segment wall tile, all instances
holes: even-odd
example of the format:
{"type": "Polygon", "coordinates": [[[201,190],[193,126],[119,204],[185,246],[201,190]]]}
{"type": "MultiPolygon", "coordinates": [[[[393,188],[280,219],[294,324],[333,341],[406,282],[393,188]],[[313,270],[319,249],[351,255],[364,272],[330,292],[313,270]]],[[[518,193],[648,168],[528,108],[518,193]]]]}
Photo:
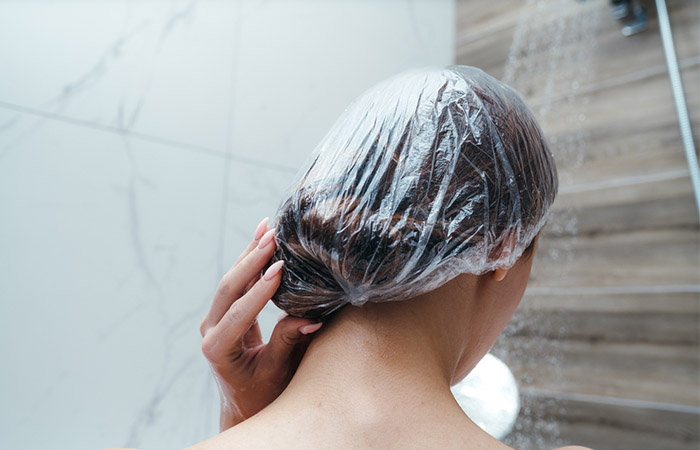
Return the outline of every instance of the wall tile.
{"type": "MultiPolygon", "coordinates": [[[[199,323],[206,312],[219,279],[245,247],[262,216],[273,217],[299,167],[346,105],[358,94],[382,78],[412,66],[453,62],[453,1],[390,1],[384,2],[246,1],[237,2],[161,1],[90,3],[3,2],[0,6],[0,57],[4,61],[0,89],[0,339],[0,356],[4,362],[0,377],[0,447],[18,449],[51,448],[77,450],[122,446],[154,449],[181,448],[217,433],[218,394],[200,349],[199,323]]],[[[260,317],[264,335],[270,336],[278,312],[269,304],[260,317]]]]}

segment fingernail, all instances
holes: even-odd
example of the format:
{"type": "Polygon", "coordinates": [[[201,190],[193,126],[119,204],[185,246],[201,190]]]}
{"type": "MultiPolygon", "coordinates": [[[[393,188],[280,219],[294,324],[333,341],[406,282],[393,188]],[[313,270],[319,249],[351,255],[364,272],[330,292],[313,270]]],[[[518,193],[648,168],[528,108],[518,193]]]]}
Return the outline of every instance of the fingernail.
{"type": "Polygon", "coordinates": [[[272,241],[274,233],[274,229],[270,229],[263,235],[259,242],[258,249],[262,249],[265,247],[272,241]]]}
{"type": "Polygon", "coordinates": [[[254,239],[256,241],[258,241],[263,235],[267,229],[267,223],[269,219],[268,217],[265,217],[258,225],[255,232],[254,239]]]}
{"type": "Polygon", "coordinates": [[[313,333],[319,329],[321,328],[322,324],[320,321],[319,323],[311,324],[303,326],[298,329],[302,334],[309,334],[313,333]]]}
{"type": "Polygon", "coordinates": [[[280,270],[284,262],[283,260],[279,260],[270,266],[265,273],[263,277],[265,281],[270,281],[280,270]]]}

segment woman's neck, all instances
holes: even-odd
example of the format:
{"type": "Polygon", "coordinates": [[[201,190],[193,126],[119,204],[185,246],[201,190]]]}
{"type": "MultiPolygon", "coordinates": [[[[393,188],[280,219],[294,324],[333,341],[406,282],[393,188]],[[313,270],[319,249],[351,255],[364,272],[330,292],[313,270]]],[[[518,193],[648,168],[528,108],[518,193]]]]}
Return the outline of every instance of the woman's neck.
{"type": "Polygon", "coordinates": [[[454,342],[453,318],[440,317],[435,311],[455,311],[440,304],[450,300],[432,300],[424,298],[411,301],[365,305],[361,308],[347,307],[331,320],[326,323],[311,343],[295,375],[284,393],[262,413],[287,415],[289,410],[296,410],[303,418],[303,422],[313,422],[315,418],[323,418],[323,423],[341,423],[344,432],[356,432],[385,434],[387,429],[427,427],[424,433],[453,433],[457,430],[478,434],[482,433],[461,410],[450,390],[450,382],[460,359],[464,357],[463,342],[454,342]]]}
{"type": "Polygon", "coordinates": [[[448,385],[457,360],[438,348],[440,344],[436,338],[423,333],[412,324],[404,323],[398,316],[388,321],[383,317],[381,323],[373,316],[375,312],[365,309],[351,308],[325,324],[310,345],[294,377],[283,395],[289,397],[299,395],[306,399],[331,402],[355,404],[353,410],[364,416],[377,408],[392,408],[410,401],[436,402],[435,395],[440,392],[450,394],[448,385]]]}
{"type": "Polygon", "coordinates": [[[340,311],[316,333],[289,385],[275,401],[255,416],[223,434],[234,440],[265,435],[259,447],[313,448],[333,442],[336,448],[432,448],[438,445],[444,448],[508,448],[484,432],[464,414],[450,391],[450,384],[455,375],[475,364],[486,351],[476,333],[483,331],[477,325],[483,313],[478,313],[479,303],[470,301],[469,296],[478,294],[479,285],[467,283],[462,280],[447,284],[435,291],[410,300],[365,305],[361,308],[347,307],[340,311]],[[274,424],[274,432],[270,432],[269,424],[274,424]]]}

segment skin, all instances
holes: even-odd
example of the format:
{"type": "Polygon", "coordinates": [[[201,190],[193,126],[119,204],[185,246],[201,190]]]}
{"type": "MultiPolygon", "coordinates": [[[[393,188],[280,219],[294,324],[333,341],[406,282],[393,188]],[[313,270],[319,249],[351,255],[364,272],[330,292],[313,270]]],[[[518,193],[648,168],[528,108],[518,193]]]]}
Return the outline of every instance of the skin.
{"type": "Polygon", "coordinates": [[[262,278],[259,273],[276,248],[272,230],[268,230],[266,217],[258,226],[253,240],[228,272],[223,277],[217,290],[210,310],[201,324],[202,352],[209,362],[219,389],[221,402],[220,427],[223,431],[254,415],[278,397],[290,380],[310,340],[308,335],[320,327],[311,320],[291,317],[281,317],[274,329],[269,343],[264,345],[256,317],[280,284],[280,271],[269,270],[262,278]]]}
{"type": "MultiPolygon", "coordinates": [[[[483,431],[466,416],[451,394],[450,386],[461,380],[491,348],[519,304],[529,278],[534,252],[521,258],[513,267],[479,275],[463,274],[431,292],[401,302],[369,303],[360,308],[349,306],[341,310],[320,328],[308,320],[285,317],[278,324],[268,345],[260,343],[255,318],[279,284],[279,273],[267,280],[258,278],[260,270],[271,256],[275,244],[259,250],[255,239],[222,281],[210,311],[202,324],[203,350],[222,389],[222,433],[187,450],[297,448],[416,448],[505,449],[509,448],[483,431]],[[315,330],[313,341],[303,331],[315,330]]],[[[583,447],[570,446],[558,450],[587,450],[583,447]]]]}

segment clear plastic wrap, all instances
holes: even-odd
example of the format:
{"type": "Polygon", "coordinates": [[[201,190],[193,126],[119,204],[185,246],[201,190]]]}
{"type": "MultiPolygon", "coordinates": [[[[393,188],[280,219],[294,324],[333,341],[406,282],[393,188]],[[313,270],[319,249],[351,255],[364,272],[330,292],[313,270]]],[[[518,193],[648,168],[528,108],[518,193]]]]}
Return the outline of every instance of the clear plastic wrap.
{"type": "Polygon", "coordinates": [[[301,171],[273,221],[277,248],[270,264],[280,259],[285,260],[281,284],[272,301],[291,315],[322,319],[344,305],[407,299],[433,290],[462,273],[482,274],[500,267],[511,267],[540,230],[548,216],[558,188],[557,173],[552,154],[532,113],[517,92],[479,69],[467,66],[428,67],[401,73],[366,91],[346,109],[312,154],[307,167],[301,171]]]}

